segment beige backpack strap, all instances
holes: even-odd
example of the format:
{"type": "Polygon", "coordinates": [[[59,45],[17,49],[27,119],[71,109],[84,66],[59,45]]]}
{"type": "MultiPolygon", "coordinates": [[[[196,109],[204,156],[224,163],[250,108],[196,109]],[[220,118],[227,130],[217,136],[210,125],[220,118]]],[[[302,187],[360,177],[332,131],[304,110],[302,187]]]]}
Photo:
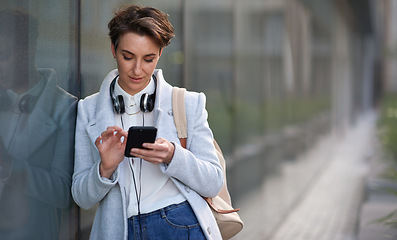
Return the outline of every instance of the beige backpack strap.
{"type": "Polygon", "coordinates": [[[173,115],[174,121],[177,131],[178,137],[180,140],[182,147],[186,148],[187,130],[187,124],[185,106],[185,95],[186,89],[183,88],[173,87],[172,98],[173,115]]]}
{"type": "MultiPolygon", "coordinates": [[[[185,95],[186,89],[183,88],[173,87],[172,98],[172,102],[174,122],[176,127],[179,139],[182,147],[186,148],[187,130],[187,124],[185,106],[185,95]]],[[[231,200],[229,192],[227,188],[226,179],[226,171],[225,160],[223,156],[222,152],[217,142],[214,139],[213,141],[220,164],[224,173],[224,184],[218,196],[224,202],[228,205],[230,209],[219,209],[214,203],[212,198],[207,198],[203,197],[214,211],[221,214],[226,214],[236,212],[241,209],[233,209],[231,206],[231,200]]]]}

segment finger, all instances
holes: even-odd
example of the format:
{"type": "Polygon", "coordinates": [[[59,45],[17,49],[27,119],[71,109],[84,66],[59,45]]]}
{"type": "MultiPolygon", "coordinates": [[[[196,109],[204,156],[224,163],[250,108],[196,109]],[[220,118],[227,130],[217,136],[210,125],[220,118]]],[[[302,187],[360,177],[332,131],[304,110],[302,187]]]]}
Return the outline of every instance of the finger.
{"type": "Polygon", "coordinates": [[[159,150],[157,148],[157,144],[149,143],[143,143],[142,146],[143,147],[150,150],[159,150]]]}
{"type": "Polygon", "coordinates": [[[118,138],[120,141],[121,142],[126,142],[125,139],[127,139],[128,133],[124,131],[117,131],[114,136],[118,138]]]}
{"type": "Polygon", "coordinates": [[[166,150],[167,147],[166,146],[167,140],[166,140],[162,138],[158,138],[154,143],[144,143],[142,146],[146,148],[151,149],[158,151],[162,151],[166,150]]]}
{"type": "Polygon", "coordinates": [[[168,142],[164,142],[160,144],[158,143],[150,144],[152,143],[144,143],[143,146],[144,147],[148,149],[153,150],[162,154],[167,152],[170,151],[170,145],[172,145],[172,144],[168,142]]]}
{"type": "Polygon", "coordinates": [[[131,154],[137,157],[141,158],[145,160],[150,160],[148,159],[156,158],[157,151],[145,149],[136,148],[132,148],[130,152],[131,154]]]}
{"type": "Polygon", "coordinates": [[[153,160],[155,161],[164,162],[168,164],[172,159],[174,154],[175,148],[174,144],[173,144],[165,139],[159,139],[153,144],[144,144],[144,147],[153,149],[155,152],[156,159],[153,160]]]}
{"type": "Polygon", "coordinates": [[[131,154],[138,158],[141,158],[146,161],[156,165],[160,163],[165,162],[165,158],[167,154],[165,151],[161,151],[142,149],[135,148],[131,149],[131,154]]]}
{"type": "Polygon", "coordinates": [[[123,136],[125,139],[128,135],[129,134],[125,131],[118,131],[114,134],[117,138],[121,139],[123,136]]]}
{"type": "Polygon", "coordinates": [[[108,125],[107,130],[112,131],[123,131],[123,129],[121,127],[117,126],[109,126],[108,125]]]}
{"type": "Polygon", "coordinates": [[[102,136],[100,136],[96,139],[95,144],[97,147],[102,143],[102,136]]]}
{"type": "Polygon", "coordinates": [[[148,155],[145,155],[145,152],[149,150],[146,150],[138,148],[132,148],[130,152],[130,154],[140,158],[145,157],[148,155]]]}
{"type": "Polygon", "coordinates": [[[107,130],[102,132],[101,134],[102,138],[107,138],[111,137],[114,133],[114,131],[112,129],[108,128],[107,130]]]}
{"type": "Polygon", "coordinates": [[[115,129],[112,127],[107,127],[107,128],[103,133],[104,135],[111,136],[113,133],[114,135],[115,129]]]}
{"type": "Polygon", "coordinates": [[[120,139],[122,136],[126,136],[128,135],[127,132],[123,131],[122,129],[118,127],[115,127],[111,126],[113,127],[108,127],[105,131],[101,133],[101,137],[102,135],[103,139],[107,139],[112,137],[115,136],[120,139]],[[121,133],[121,135],[116,135],[119,133],[121,133]]]}
{"type": "Polygon", "coordinates": [[[162,138],[157,138],[155,141],[155,143],[161,144],[167,141],[168,140],[166,140],[162,138]]]}

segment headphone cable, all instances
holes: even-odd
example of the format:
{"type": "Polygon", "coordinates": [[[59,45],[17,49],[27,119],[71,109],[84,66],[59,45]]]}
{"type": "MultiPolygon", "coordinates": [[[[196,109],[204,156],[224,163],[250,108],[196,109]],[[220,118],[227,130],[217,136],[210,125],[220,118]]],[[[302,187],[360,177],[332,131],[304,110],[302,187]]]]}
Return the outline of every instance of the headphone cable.
{"type": "Polygon", "coordinates": [[[138,213],[139,225],[141,234],[142,236],[142,227],[141,220],[140,203],[142,192],[142,164],[143,162],[141,158],[140,157],[139,175],[139,183],[140,187],[139,190],[139,194],[138,192],[135,177],[134,171],[131,165],[132,159],[133,158],[129,158],[129,164],[132,174],[134,186],[137,201],[138,213]]]}

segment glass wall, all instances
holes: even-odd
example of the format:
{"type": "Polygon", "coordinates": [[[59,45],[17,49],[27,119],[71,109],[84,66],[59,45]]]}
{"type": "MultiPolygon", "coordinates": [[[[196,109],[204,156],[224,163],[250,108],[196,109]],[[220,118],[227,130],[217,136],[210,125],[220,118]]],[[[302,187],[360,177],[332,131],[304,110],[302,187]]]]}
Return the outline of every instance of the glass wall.
{"type": "Polygon", "coordinates": [[[0,239],[74,239],[77,235],[77,211],[70,194],[71,178],[73,172],[74,134],[77,98],[73,96],[77,79],[77,57],[76,52],[78,44],[76,31],[77,6],[75,1],[55,2],[50,0],[32,1],[23,0],[19,1],[3,0],[0,6],[0,213],[0,239]]]}
{"type": "MultiPolygon", "coordinates": [[[[295,0],[163,0],[122,0],[110,1],[72,0],[63,2],[47,0],[3,0],[0,7],[0,189],[0,239],[88,239],[96,208],[88,210],[77,209],[70,195],[71,176],[73,169],[73,139],[77,97],[83,98],[98,91],[104,77],[117,66],[112,56],[107,24],[121,5],[133,3],[155,7],[169,14],[176,36],[163,52],[158,64],[169,83],[206,94],[210,126],[226,157],[228,185],[235,207],[242,207],[240,214],[247,225],[243,231],[254,233],[249,227],[250,221],[255,221],[255,216],[261,214],[266,223],[263,229],[255,230],[256,236],[268,237],[301,196],[313,177],[327,160],[325,156],[307,159],[306,154],[336,129],[343,129],[364,107],[363,102],[372,96],[369,89],[363,87],[362,74],[358,70],[364,55],[369,63],[373,54],[365,53],[367,43],[361,42],[360,36],[348,22],[349,18],[335,1],[295,0]],[[246,212],[244,208],[247,199],[258,204],[255,213],[246,212]]],[[[371,79],[365,77],[366,86],[371,86],[371,79]]]]}

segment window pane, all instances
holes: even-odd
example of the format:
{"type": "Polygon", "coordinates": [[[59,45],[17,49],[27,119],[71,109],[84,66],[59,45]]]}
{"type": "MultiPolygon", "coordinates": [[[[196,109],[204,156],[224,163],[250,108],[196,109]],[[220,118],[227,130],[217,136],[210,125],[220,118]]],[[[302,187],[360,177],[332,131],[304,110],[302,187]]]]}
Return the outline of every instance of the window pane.
{"type": "Polygon", "coordinates": [[[71,177],[73,171],[74,129],[77,99],[67,92],[76,82],[76,64],[75,51],[76,47],[75,26],[76,13],[74,2],[66,1],[62,3],[49,0],[43,0],[38,2],[26,1],[2,1],[0,9],[0,173],[0,239],[69,239],[76,235],[77,226],[76,209],[70,193],[71,177]]]}
{"type": "Polygon", "coordinates": [[[207,97],[207,109],[209,113],[209,124],[214,133],[215,137],[225,154],[229,154],[232,149],[232,144],[233,140],[231,131],[233,123],[232,119],[233,115],[233,79],[233,31],[232,26],[233,22],[232,1],[228,0],[222,0],[220,1],[186,1],[186,6],[184,14],[185,18],[185,24],[184,28],[186,33],[185,40],[185,48],[186,66],[185,79],[188,89],[196,91],[201,91],[205,93],[207,97]]]}

